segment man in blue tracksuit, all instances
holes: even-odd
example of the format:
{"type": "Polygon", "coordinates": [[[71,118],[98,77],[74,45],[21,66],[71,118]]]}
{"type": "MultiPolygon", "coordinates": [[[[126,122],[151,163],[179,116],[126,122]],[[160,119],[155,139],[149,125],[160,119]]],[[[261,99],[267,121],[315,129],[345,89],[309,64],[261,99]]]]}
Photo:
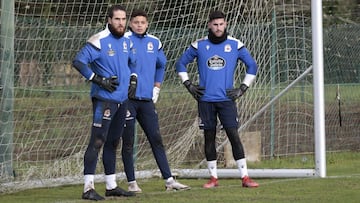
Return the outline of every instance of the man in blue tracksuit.
{"type": "Polygon", "coordinates": [[[131,44],[129,39],[123,36],[126,28],[126,13],[125,8],[119,5],[115,5],[109,9],[106,28],[102,31],[89,38],[86,44],[77,54],[73,62],[73,66],[87,79],[92,82],[90,95],[92,100],[93,108],[93,121],[90,140],[84,156],[84,191],[81,198],[94,201],[105,199],[95,191],[94,180],[94,176],[98,159],[99,150],[103,147],[103,162],[105,173],[106,191],[104,196],[134,196],[134,193],[126,191],[117,186],[115,173],[116,151],[124,127],[128,98],[128,91],[130,75],[130,68],[136,68],[136,60],[131,49],[131,44]]]}
{"type": "Polygon", "coordinates": [[[205,154],[209,171],[211,176],[210,181],[203,185],[204,188],[212,188],[218,186],[217,165],[217,158],[215,142],[217,121],[218,116],[223,127],[232,146],[233,155],[241,175],[243,187],[258,187],[258,184],[249,178],[247,168],[243,147],[238,134],[238,122],[237,109],[235,100],[243,95],[250,85],[255,79],[257,71],[257,64],[242,42],[230,36],[226,32],[226,28],[227,24],[224,13],[220,11],[213,11],[209,16],[209,20],[208,24],[209,32],[207,36],[192,43],[190,47],[186,50],[176,63],[176,69],[183,83],[187,89],[198,102],[198,111],[200,120],[199,127],[204,130],[205,148],[205,154]],[[242,61],[246,66],[246,75],[239,88],[234,88],[234,75],[238,60],[242,61]],[[199,85],[194,85],[189,78],[186,67],[189,63],[193,62],[196,57],[199,77],[199,85]]]}
{"type": "Polygon", "coordinates": [[[127,179],[129,184],[128,189],[133,192],[142,192],[136,181],[134,171],[134,165],[133,154],[135,127],[135,118],[139,122],[147,137],[151,146],[154,157],[163,177],[165,181],[166,190],[176,190],[189,189],[189,187],[174,180],[170,170],[162,139],[160,134],[158,118],[154,104],[158,99],[161,84],[163,81],[166,63],[167,59],[163,51],[162,44],[158,38],[147,33],[148,23],[147,14],[142,10],[135,10],[131,15],[129,24],[130,30],[124,34],[132,40],[137,57],[137,63],[136,71],[132,73],[130,81],[128,111],[126,119],[126,126],[122,137],[123,141],[122,152],[122,158],[127,179]]]}

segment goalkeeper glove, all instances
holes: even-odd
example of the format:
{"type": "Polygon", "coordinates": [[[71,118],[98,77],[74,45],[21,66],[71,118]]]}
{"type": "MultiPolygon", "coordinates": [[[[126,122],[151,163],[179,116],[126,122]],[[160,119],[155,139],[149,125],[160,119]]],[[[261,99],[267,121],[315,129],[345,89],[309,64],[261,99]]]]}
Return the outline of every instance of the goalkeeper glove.
{"type": "Polygon", "coordinates": [[[187,89],[198,102],[200,98],[204,95],[204,92],[205,88],[203,87],[198,86],[200,85],[193,85],[191,81],[187,80],[183,82],[184,85],[187,89]]]}
{"type": "Polygon", "coordinates": [[[159,96],[160,90],[160,88],[155,86],[153,89],[153,96],[152,98],[154,105],[157,101],[159,96]]]}
{"type": "Polygon", "coordinates": [[[114,92],[119,84],[118,79],[117,81],[117,76],[111,76],[110,78],[106,78],[95,74],[91,81],[97,84],[101,87],[105,89],[110,92],[114,92]]]}
{"type": "Polygon", "coordinates": [[[226,90],[226,93],[229,98],[233,100],[235,100],[240,97],[245,93],[248,88],[248,86],[244,84],[241,84],[239,88],[230,89],[226,90]]]}
{"type": "Polygon", "coordinates": [[[128,95],[129,99],[135,99],[136,95],[137,81],[137,76],[135,75],[131,75],[130,78],[130,84],[128,90],[128,95]]]}

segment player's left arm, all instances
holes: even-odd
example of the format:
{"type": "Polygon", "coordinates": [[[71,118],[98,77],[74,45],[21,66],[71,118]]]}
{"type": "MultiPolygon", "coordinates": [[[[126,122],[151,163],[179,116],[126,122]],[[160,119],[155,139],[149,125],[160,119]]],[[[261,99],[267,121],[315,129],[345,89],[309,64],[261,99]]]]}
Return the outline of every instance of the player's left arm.
{"type": "Polygon", "coordinates": [[[254,81],[255,81],[258,68],[255,60],[247,49],[243,46],[238,50],[238,58],[245,64],[246,68],[246,72],[245,77],[242,82],[240,86],[237,88],[230,89],[226,90],[227,94],[227,95],[230,99],[235,100],[243,95],[254,81]]]}
{"type": "Polygon", "coordinates": [[[164,53],[163,49],[160,49],[157,57],[156,64],[155,76],[154,81],[158,83],[162,83],[164,79],[164,76],[166,67],[167,59],[164,53]]]}
{"type": "Polygon", "coordinates": [[[160,48],[157,58],[156,62],[156,66],[153,91],[153,95],[152,99],[154,103],[156,103],[158,99],[160,92],[161,85],[164,79],[165,70],[167,61],[167,59],[162,48],[160,48]]]}
{"type": "Polygon", "coordinates": [[[246,68],[246,74],[242,84],[244,84],[248,87],[255,81],[258,68],[257,64],[255,60],[252,56],[251,54],[246,47],[242,47],[242,48],[238,50],[238,58],[245,64],[246,68]]]}

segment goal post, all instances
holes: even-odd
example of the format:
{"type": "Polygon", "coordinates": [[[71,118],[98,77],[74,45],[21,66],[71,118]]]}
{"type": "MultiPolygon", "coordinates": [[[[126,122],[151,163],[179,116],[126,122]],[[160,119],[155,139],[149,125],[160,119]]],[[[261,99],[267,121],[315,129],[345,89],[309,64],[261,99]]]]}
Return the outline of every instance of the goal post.
{"type": "Polygon", "coordinates": [[[313,35],[312,33],[313,55],[314,75],[313,79],[314,87],[314,113],[315,147],[315,159],[317,175],[321,177],[326,177],[326,163],[325,132],[325,112],[324,87],[324,74],[323,51],[323,33],[322,29],[323,25],[322,16],[322,1],[311,0],[312,12],[311,18],[312,20],[312,25],[313,35]]]}
{"type": "Polygon", "coordinates": [[[13,105],[14,93],[13,89],[14,83],[14,15],[14,1],[9,1],[1,0],[1,27],[0,42],[1,46],[0,59],[0,127],[0,177],[4,177],[4,179],[13,176],[12,156],[13,156],[12,150],[13,134],[13,105]]]}

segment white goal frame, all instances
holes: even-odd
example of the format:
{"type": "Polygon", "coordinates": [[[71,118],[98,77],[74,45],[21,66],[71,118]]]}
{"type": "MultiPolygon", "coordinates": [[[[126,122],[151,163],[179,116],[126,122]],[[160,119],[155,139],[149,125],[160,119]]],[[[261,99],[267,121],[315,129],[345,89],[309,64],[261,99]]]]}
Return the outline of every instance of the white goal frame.
{"type": "MultiPolygon", "coordinates": [[[[305,177],[318,177],[322,178],[326,177],[326,158],[325,135],[325,121],[324,98],[323,54],[323,47],[322,14],[322,1],[312,0],[311,1],[312,43],[313,65],[306,70],[303,74],[294,81],[286,88],[275,97],[256,114],[241,127],[240,130],[246,126],[264,110],[269,106],[291,87],[305,76],[313,69],[313,85],[314,101],[314,126],[315,148],[315,169],[248,169],[248,172],[251,177],[266,178],[285,178],[298,177],[296,178],[305,177]]],[[[208,178],[208,169],[182,169],[180,170],[175,170],[178,177],[183,178],[208,178]]],[[[240,176],[238,169],[218,169],[218,176],[224,178],[235,178],[240,176]]],[[[223,147],[227,142],[223,142],[218,148],[223,147]]],[[[204,160],[198,165],[200,165],[206,160],[204,160]]]]}

